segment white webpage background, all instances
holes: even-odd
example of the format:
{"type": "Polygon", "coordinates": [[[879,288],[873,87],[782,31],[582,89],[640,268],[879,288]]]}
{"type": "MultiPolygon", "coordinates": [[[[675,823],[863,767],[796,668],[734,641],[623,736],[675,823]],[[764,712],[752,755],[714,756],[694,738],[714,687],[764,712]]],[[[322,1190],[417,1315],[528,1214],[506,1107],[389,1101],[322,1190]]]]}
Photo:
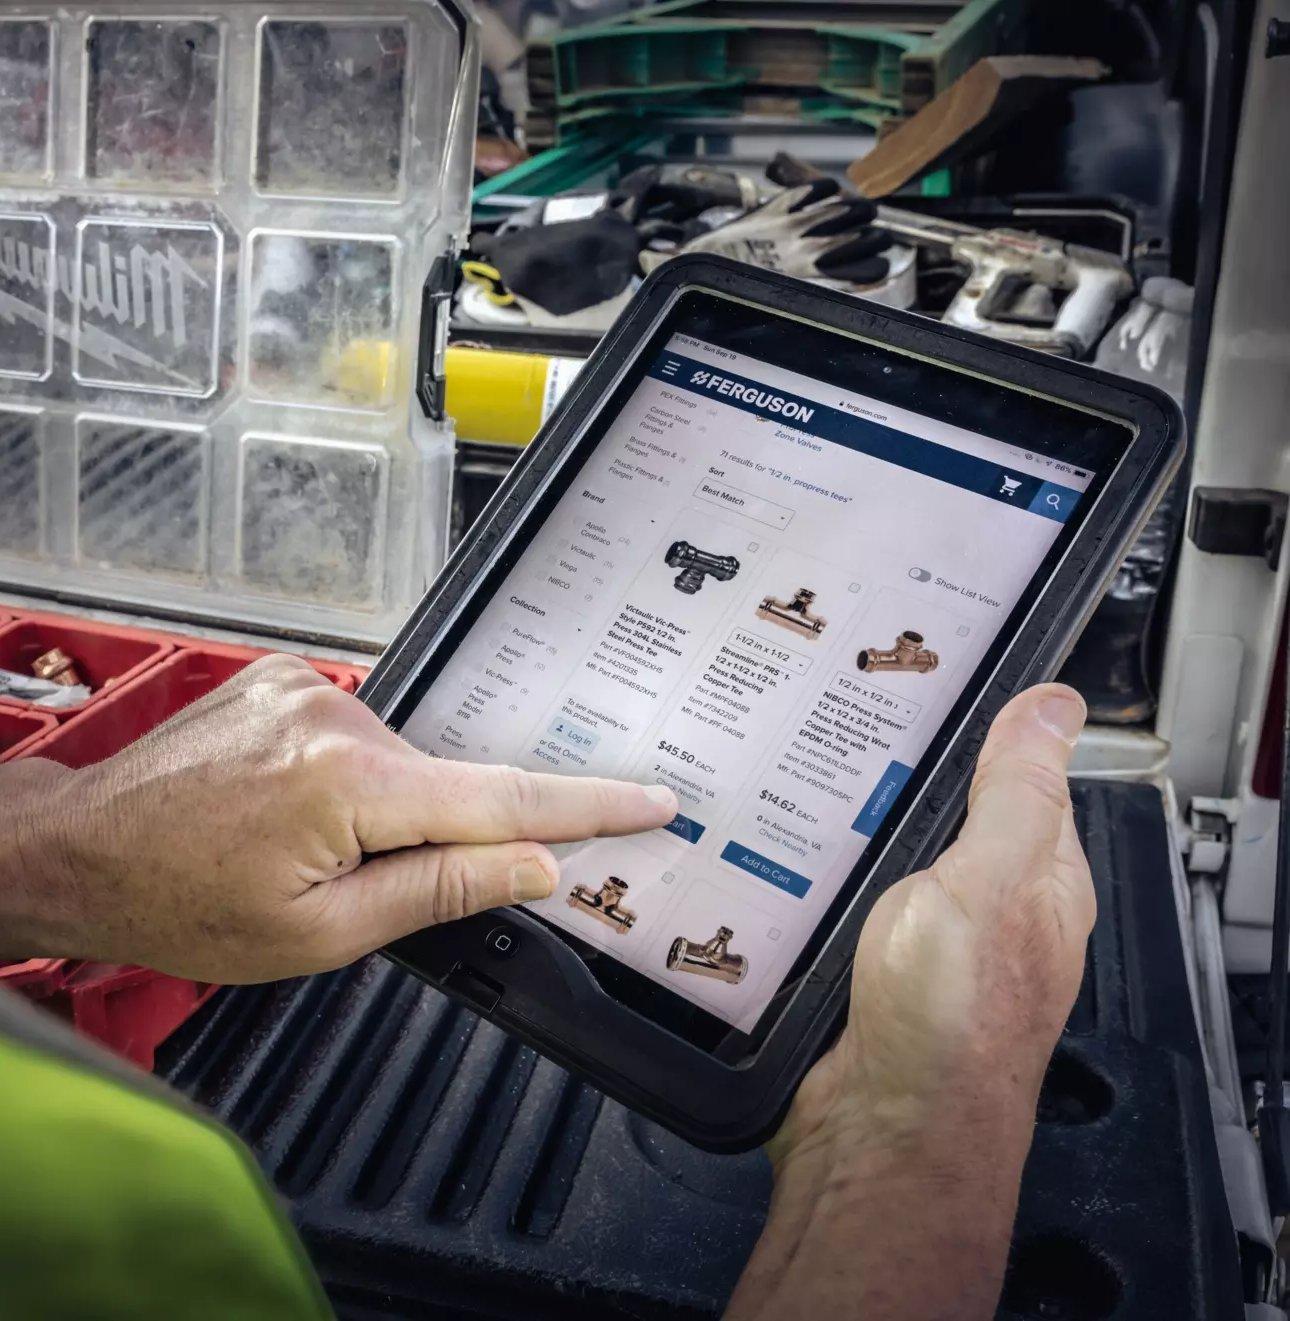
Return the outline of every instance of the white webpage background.
{"type": "MultiPolygon", "coordinates": [[[[565,773],[615,776],[672,786],[684,815],[705,828],[696,843],[666,831],[558,848],[563,876],[554,895],[531,909],[744,1031],[753,1028],[869,841],[852,826],[893,760],[914,767],[1061,529],[1061,524],[740,411],[720,400],[646,378],[404,727],[409,742],[437,755],[565,773]],[[733,931],[728,950],[747,959],[747,973],[738,985],[667,969],[667,951],[676,936],[702,945],[723,925],[733,931]],[[740,562],[731,581],[708,578],[694,596],[679,592],[664,555],[676,539],[740,562]],[[932,673],[861,673],[856,660],[861,649],[889,649],[906,629],[921,633],[940,661],[932,673]],[[566,902],[575,884],[596,891],[610,875],[629,883],[622,906],[637,915],[626,935],[566,902]],[[828,621],[814,638],[757,617],[763,597],[788,602],[802,586],[816,592],[811,610],[828,621]],[[798,896],[721,858],[731,841],[810,883],[798,896]]],[[[1052,476],[1042,457],[1029,465],[1020,449],[677,335],[668,349],[823,404],[842,407],[1022,471],[1052,476]]]]}

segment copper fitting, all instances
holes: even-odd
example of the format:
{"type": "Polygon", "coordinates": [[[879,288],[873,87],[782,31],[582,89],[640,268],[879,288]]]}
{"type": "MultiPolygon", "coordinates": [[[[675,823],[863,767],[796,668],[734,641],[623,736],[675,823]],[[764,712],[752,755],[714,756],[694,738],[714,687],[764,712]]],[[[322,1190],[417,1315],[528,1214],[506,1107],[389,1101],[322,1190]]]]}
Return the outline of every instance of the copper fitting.
{"type": "Polygon", "coordinates": [[[868,649],[860,651],[857,658],[857,665],[862,672],[895,671],[929,673],[937,668],[939,661],[938,654],[925,648],[923,634],[907,629],[899,635],[893,648],[887,651],[868,649]]]}
{"type": "Polygon", "coordinates": [[[721,925],[714,937],[705,943],[693,942],[679,936],[673,941],[667,956],[667,966],[670,971],[682,971],[735,984],[742,982],[748,970],[748,959],[742,955],[732,955],[728,950],[728,943],[733,937],[732,929],[721,925]]]}
{"type": "Polygon", "coordinates": [[[59,648],[54,648],[34,659],[31,668],[34,676],[61,686],[71,687],[81,685],[82,681],[72,659],[59,648]]]}
{"type": "Polygon", "coordinates": [[[798,589],[791,601],[783,602],[769,595],[763,599],[757,611],[758,617],[814,638],[824,630],[827,622],[824,618],[812,613],[810,607],[815,598],[815,592],[804,587],[798,589]]]}
{"type": "Polygon", "coordinates": [[[598,891],[593,891],[580,884],[575,886],[565,900],[571,908],[581,911],[612,927],[621,935],[627,935],[637,918],[635,913],[621,906],[621,902],[628,888],[628,883],[611,875],[604,882],[598,891]]]}

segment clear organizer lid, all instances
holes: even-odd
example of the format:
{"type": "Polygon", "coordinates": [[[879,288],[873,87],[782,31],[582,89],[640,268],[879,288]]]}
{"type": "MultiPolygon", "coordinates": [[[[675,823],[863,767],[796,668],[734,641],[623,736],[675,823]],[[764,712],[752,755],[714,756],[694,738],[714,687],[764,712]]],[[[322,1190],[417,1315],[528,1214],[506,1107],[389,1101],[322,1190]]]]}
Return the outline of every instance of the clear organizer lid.
{"type": "Polygon", "coordinates": [[[224,3],[204,6],[29,7],[0,18],[0,585],[308,635],[380,642],[390,637],[441,562],[446,533],[451,427],[425,413],[414,398],[424,282],[459,249],[467,225],[479,59],[474,18],[454,0],[405,0],[387,5],[224,3]]]}

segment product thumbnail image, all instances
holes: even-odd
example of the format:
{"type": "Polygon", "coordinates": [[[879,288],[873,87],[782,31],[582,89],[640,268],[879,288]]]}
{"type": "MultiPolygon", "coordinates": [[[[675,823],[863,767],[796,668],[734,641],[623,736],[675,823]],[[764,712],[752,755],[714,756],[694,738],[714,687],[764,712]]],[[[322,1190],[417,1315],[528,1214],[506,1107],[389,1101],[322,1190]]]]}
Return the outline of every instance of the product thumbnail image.
{"type": "Polygon", "coordinates": [[[593,917],[615,929],[619,935],[627,935],[637,919],[637,914],[620,905],[628,888],[628,883],[617,877],[609,876],[598,891],[593,891],[581,884],[575,885],[565,900],[569,907],[593,917]]]}
{"type": "Polygon", "coordinates": [[[758,608],[757,617],[813,639],[825,630],[827,620],[813,612],[810,608],[815,599],[815,592],[803,587],[798,589],[790,601],[784,602],[772,596],[765,597],[758,608]]]}
{"type": "Polygon", "coordinates": [[[860,651],[857,658],[857,665],[861,671],[870,673],[880,671],[911,672],[926,674],[936,669],[939,662],[938,654],[925,648],[923,634],[911,630],[905,630],[897,637],[894,647],[888,651],[871,648],[860,651]]]}
{"type": "Polygon", "coordinates": [[[733,937],[732,929],[721,925],[714,937],[704,943],[694,942],[678,936],[671,944],[667,957],[667,966],[670,971],[678,971],[720,980],[732,984],[739,984],[745,977],[749,966],[746,956],[729,953],[728,943],[733,937]]]}
{"type": "Polygon", "coordinates": [[[688,595],[696,594],[704,584],[705,576],[710,575],[719,581],[728,581],[734,578],[740,569],[739,560],[732,556],[717,555],[700,549],[682,540],[671,543],[664,560],[669,567],[681,570],[673,584],[676,590],[688,595]]]}

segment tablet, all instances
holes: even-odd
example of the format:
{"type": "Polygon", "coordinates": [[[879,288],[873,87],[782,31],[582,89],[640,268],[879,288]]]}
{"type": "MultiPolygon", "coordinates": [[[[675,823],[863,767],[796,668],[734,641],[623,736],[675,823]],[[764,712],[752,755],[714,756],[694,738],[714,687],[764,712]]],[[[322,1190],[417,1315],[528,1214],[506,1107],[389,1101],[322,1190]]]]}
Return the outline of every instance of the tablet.
{"type": "Polygon", "coordinates": [[[363,688],[364,699],[409,742],[435,756],[670,785],[682,810],[664,830],[556,848],[562,880],[550,899],[416,933],[387,951],[399,961],[623,1101],[701,1145],[734,1150],[764,1138],[840,1020],[859,924],[883,888],[932,859],[960,815],[975,753],[991,718],[1015,691],[1054,673],[1182,454],[1182,419],[1168,396],[1140,385],[713,257],[674,260],[645,284],[363,688]]]}

